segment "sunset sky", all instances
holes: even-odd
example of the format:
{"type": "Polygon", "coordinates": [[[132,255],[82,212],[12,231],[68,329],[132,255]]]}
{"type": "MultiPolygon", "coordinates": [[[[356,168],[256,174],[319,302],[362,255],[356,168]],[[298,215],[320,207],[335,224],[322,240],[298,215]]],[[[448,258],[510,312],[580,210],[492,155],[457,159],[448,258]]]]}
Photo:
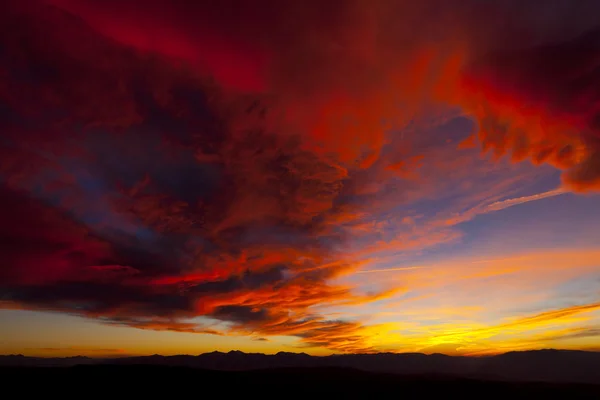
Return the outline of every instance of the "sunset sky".
{"type": "Polygon", "coordinates": [[[192,1],[146,0],[8,0],[0,4],[0,354],[101,357],[143,354],[195,354],[214,351],[337,353],[410,352],[481,355],[540,348],[600,350],[600,3],[595,0],[247,0],[192,1]]]}

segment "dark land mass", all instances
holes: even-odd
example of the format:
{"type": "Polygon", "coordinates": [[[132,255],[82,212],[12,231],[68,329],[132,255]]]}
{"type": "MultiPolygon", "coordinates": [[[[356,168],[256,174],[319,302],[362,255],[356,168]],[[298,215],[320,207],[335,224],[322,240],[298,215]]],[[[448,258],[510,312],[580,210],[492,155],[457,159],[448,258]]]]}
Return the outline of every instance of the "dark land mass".
{"type": "Polygon", "coordinates": [[[600,353],[582,351],[540,350],[536,351],[513,352],[487,357],[461,357],[438,354],[427,355],[418,353],[398,354],[389,353],[336,355],[317,357],[301,353],[280,353],[270,355],[232,351],[227,353],[215,352],[193,356],[189,355],[128,357],[105,359],[81,357],[57,358],[38,358],[19,355],[0,356],[0,374],[5,382],[36,382],[28,390],[44,390],[48,395],[66,385],[83,385],[91,390],[136,390],[152,392],[156,390],[182,390],[200,387],[214,387],[224,391],[257,394],[281,393],[284,398],[298,393],[333,393],[353,398],[386,393],[406,394],[427,396],[437,394],[444,397],[497,398],[508,396],[515,398],[542,398],[536,396],[566,396],[563,398],[589,398],[600,399],[600,353]]]}
{"type": "Polygon", "coordinates": [[[286,399],[309,395],[318,398],[348,398],[372,399],[388,396],[409,399],[429,398],[492,399],[542,399],[546,398],[583,399],[600,399],[600,386],[591,384],[534,382],[509,382],[436,375],[403,375],[363,371],[351,368],[331,367],[265,369],[246,371],[222,371],[185,367],[150,365],[96,365],[39,368],[33,367],[0,367],[0,371],[6,391],[12,387],[21,395],[53,397],[55,394],[64,398],[109,394],[118,398],[132,395],[156,398],[172,398],[176,396],[222,398],[237,396],[286,399]]]}

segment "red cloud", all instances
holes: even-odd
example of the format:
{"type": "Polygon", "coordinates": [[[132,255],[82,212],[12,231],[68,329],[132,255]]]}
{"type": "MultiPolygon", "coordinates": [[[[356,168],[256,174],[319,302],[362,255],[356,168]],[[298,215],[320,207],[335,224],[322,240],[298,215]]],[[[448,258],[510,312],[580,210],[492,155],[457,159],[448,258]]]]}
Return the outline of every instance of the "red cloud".
{"type": "Polygon", "coordinates": [[[187,61],[207,74],[213,76],[222,84],[230,88],[245,90],[264,90],[266,83],[263,75],[269,55],[258,40],[256,32],[261,23],[267,23],[269,19],[264,10],[250,2],[241,2],[227,1],[209,4],[205,3],[156,1],[146,2],[142,8],[138,1],[108,1],[104,2],[90,1],[52,0],[52,3],[81,16],[100,32],[125,44],[147,51],[152,51],[187,61]],[[226,28],[235,23],[239,30],[235,36],[223,29],[222,22],[228,23],[226,28]]]}
{"type": "MultiPolygon", "coordinates": [[[[363,304],[393,295],[393,290],[365,297],[330,280],[357,268],[358,260],[348,260],[344,245],[355,235],[372,240],[352,254],[415,245],[414,241],[384,240],[385,231],[375,218],[378,212],[389,212],[423,177],[419,170],[436,165],[440,139],[422,134],[448,117],[448,107],[461,106],[479,119],[482,146],[538,162],[549,161],[565,171],[565,182],[580,191],[598,188],[598,141],[597,60],[588,36],[551,46],[529,45],[516,54],[505,47],[535,20],[535,9],[510,27],[481,22],[486,12],[476,0],[457,7],[442,1],[224,2],[121,1],[54,0],[48,3],[18,1],[2,10],[2,46],[0,98],[8,111],[0,110],[6,140],[1,142],[2,230],[6,266],[1,273],[6,305],[60,310],[145,329],[209,332],[186,319],[201,316],[220,321],[239,334],[295,335],[306,344],[341,351],[372,351],[360,323],[329,320],[314,309],[323,304],[363,304]],[[539,72],[555,60],[555,53],[569,54],[573,64],[561,64],[544,74],[539,72]]],[[[517,8],[494,3],[501,23],[517,8]]],[[[444,231],[431,241],[453,240],[455,233],[444,231]]]]}
{"type": "Polygon", "coordinates": [[[51,284],[82,273],[81,265],[94,265],[111,254],[107,244],[89,235],[89,231],[83,226],[72,221],[68,216],[29,197],[24,193],[2,188],[0,192],[0,211],[2,223],[0,229],[2,261],[5,266],[0,271],[1,280],[5,284],[51,284]]]}
{"type": "Polygon", "coordinates": [[[332,322],[310,310],[312,306],[335,302],[367,302],[374,299],[353,294],[351,288],[327,284],[326,279],[352,269],[351,264],[341,262],[330,248],[341,239],[326,236],[327,220],[348,176],[334,156],[312,152],[297,134],[279,135],[265,130],[263,125],[269,122],[260,99],[232,99],[211,84],[157,56],[145,56],[103,37],[79,20],[52,7],[32,3],[7,10],[15,22],[3,32],[2,42],[13,57],[5,65],[10,85],[1,92],[12,112],[9,141],[4,143],[2,224],[6,258],[2,276],[3,306],[64,311],[145,329],[216,332],[185,319],[202,315],[231,324],[234,331],[295,335],[320,345],[328,334],[332,337],[331,349],[364,349],[361,338],[353,334],[340,346],[338,335],[360,329],[360,324],[332,322]],[[29,52],[20,52],[14,33],[29,52]]]}
{"type": "Polygon", "coordinates": [[[493,148],[497,154],[512,152],[514,159],[519,160],[528,157],[535,163],[547,162],[566,171],[562,178],[567,186],[577,191],[596,190],[600,189],[600,100],[598,96],[600,85],[599,65],[600,31],[594,31],[567,41],[546,45],[541,45],[517,51],[507,51],[495,54],[472,66],[465,79],[467,92],[476,96],[472,99],[478,102],[476,110],[481,125],[480,138],[485,148],[493,148]]]}

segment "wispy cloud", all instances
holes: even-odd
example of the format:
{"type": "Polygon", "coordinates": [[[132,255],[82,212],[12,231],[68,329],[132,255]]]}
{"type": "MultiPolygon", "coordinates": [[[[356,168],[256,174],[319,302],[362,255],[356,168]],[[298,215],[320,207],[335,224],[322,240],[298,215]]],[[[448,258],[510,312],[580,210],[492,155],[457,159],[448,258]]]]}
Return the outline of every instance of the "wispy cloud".
{"type": "Polygon", "coordinates": [[[400,271],[404,271],[428,268],[425,266],[410,266],[408,267],[384,268],[385,269],[373,269],[357,271],[355,273],[359,274],[374,273],[396,272],[400,271]]]}
{"type": "Polygon", "coordinates": [[[526,203],[560,195],[567,193],[569,193],[569,191],[563,188],[559,188],[548,191],[539,193],[532,195],[515,198],[508,199],[492,203],[484,207],[485,211],[483,212],[490,212],[502,210],[510,207],[526,203]]]}
{"type": "Polygon", "coordinates": [[[499,353],[504,348],[536,348],[539,344],[537,340],[528,341],[528,337],[535,338],[535,332],[540,329],[552,329],[574,323],[585,323],[590,318],[580,315],[600,310],[600,303],[590,303],[546,311],[537,314],[521,317],[502,323],[490,326],[482,326],[482,324],[466,323],[447,324],[430,329],[428,336],[415,336],[410,339],[417,345],[424,343],[428,344],[423,349],[435,346],[446,346],[450,348],[454,348],[454,352],[465,354],[499,353]]]}
{"type": "Polygon", "coordinates": [[[569,193],[569,191],[563,188],[555,189],[531,195],[507,199],[485,204],[478,205],[464,212],[455,214],[445,220],[446,225],[454,225],[469,221],[477,216],[499,211],[515,206],[552,197],[558,196],[564,194],[569,193]]]}

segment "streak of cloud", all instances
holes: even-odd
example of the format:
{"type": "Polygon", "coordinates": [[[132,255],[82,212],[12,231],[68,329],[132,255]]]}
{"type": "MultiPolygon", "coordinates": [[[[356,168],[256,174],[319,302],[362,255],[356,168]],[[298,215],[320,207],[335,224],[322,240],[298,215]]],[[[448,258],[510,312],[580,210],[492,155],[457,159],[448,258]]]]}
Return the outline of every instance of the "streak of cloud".
{"type": "Polygon", "coordinates": [[[391,268],[377,269],[373,269],[357,271],[356,273],[358,274],[371,273],[392,272],[404,271],[411,270],[427,268],[428,267],[417,266],[413,266],[411,267],[403,267],[391,268]]]}
{"type": "Polygon", "coordinates": [[[503,210],[507,208],[534,201],[536,201],[568,193],[570,192],[568,190],[561,188],[551,190],[531,195],[496,201],[491,203],[477,206],[450,218],[446,222],[447,225],[453,225],[471,220],[477,216],[503,210]]]}
{"type": "MultiPolygon", "coordinates": [[[[429,337],[416,341],[421,343],[425,342],[432,346],[451,348],[462,349],[462,354],[482,354],[487,353],[491,354],[501,352],[501,347],[511,343],[514,348],[534,348],[540,343],[529,343],[525,340],[518,340],[518,336],[524,333],[538,329],[565,325],[573,321],[573,317],[592,312],[600,309],[600,303],[591,303],[551,310],[532,315],[517,318],[507,322],[492,326],[485,326],[470,324],[444,326],[442,332],[431,330],[429,337]],[[494,346],[494,341],[497,336],[515,337],[516,340],[505,340],[494,346]]],[[[581,321],[586,321],[585,317],[579,317],[581,321]]]]}
{"type": "Polygon", "coordinates": [[[535,201],[568,193],[565,189],[560,188],[532,195],[498,201],[488,205],[485,208],[490,211],[497,211],[501,210],[517,205],[523,204],[528,202],[535,201]]]}

